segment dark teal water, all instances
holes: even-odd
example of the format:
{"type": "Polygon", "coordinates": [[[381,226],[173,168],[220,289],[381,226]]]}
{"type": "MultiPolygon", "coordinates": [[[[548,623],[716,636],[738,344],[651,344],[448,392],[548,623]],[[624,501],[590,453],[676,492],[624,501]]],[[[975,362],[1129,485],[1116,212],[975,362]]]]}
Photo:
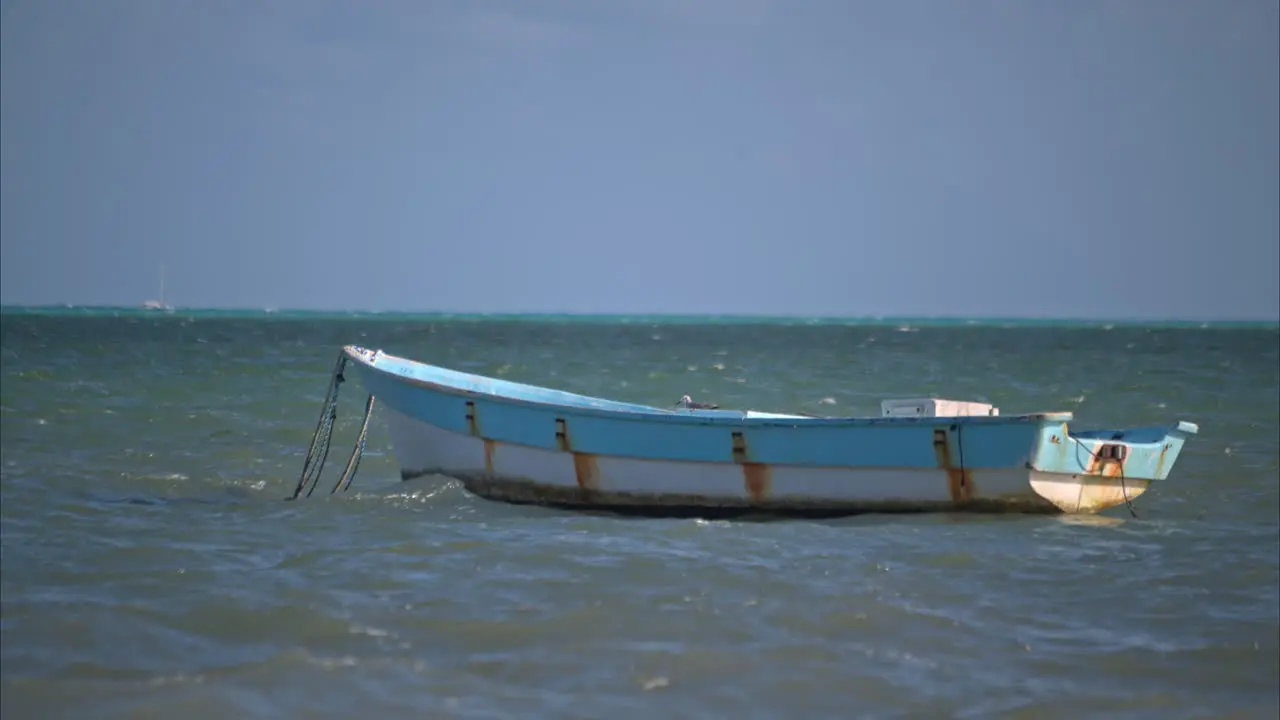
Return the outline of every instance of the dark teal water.
{"type": "MultiPolygon", "coordinates": [[[[1280,340],[1277,328],[883,321],[872,323],[612,320],[354,317],[69,311],[58,314],[5,311],[0,326],[0,696],[4,717],[654,717],[1275,717],[1280,707],[1280,340]],[[730,406],[829,413],[876,413],[880,398],[924,393],[994,402],[1005,412],[1072,409],[1080,426],[1194,421],[1201,425],[1168,479],[1137,500],[1135,520],[1122,508],[1095,518],[923,515],[761,523],[620,519],[500,505],[473,499],[443,477],[400,482],[379,422],[351,494],[289,503],[337,350],[351,341],[459,368],[634,401],[669,404],[685,392],[730,406]]],[[[324,488],[336,478],[356,431],[364,396],[348,383],[324,488]]]]}

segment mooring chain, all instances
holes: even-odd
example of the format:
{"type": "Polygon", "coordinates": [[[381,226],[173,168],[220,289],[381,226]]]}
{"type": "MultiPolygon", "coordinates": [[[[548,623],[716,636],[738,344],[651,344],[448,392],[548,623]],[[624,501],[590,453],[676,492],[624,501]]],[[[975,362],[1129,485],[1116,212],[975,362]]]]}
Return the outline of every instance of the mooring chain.
{"type": "Polygon", "coordinates": [[[344,353],[340,353],[335,365],[317,426],[304,462],[303,470],[294,493],[289,499],[296,499],[306,485],[312,469],[312,463],[316,458],[317,450],[323,447],[318,465],[322,467],[328,448],[336,415],[336,407],[339,388],[344,379],[343,374],[346,358],[344,353]]]}
{"type": "MultiPolygon", "coordinates": [[[[343,375],[347,358],[345,353],[340,353],[334,369],[318,423],[305,459],[302,472],[294,492],[287,500],[294,500],[309,486],[306,494],[309,498],[318,484],[331,446],[332,435],[336,424],[339,389],[345,379],[343,375]]],[[[374,404],[374,398],[371,393],[366,404],[365,415],[358,440],[344,472],[330,494],[337,492],[340,487],[344,491],[350,486],[366,445],[368,427],[374,404]]]]}
{"type": "Polygon", "coordinates": [[[330,408],[330,412],[325,421],[323,435],[324,439],[318,461],[311,467],[312,471],[308,477],[305,467],[301,486],[309,485],[306,495],[310,497],[316,486],[323,471],[323,468],[331,447],[332,434],[336,424],[337,410],[336,396],[330,408]]]}
{"type": "Polygon", "coordinates": [[[334,368],[324,402],[322,406],[318,428],[312,440],[304,466],[304,475],[315,456],[315,452],[319,444],[324,442],[322,432],[329,433],[332,429],[330,424],[335,412],[339,387],[345,379],[343,374],[345,367],[346,359],[345,354],[340,353],[334,368]]]}
{"type": "Polygon", "coordinates": [[[331,495],[340,490],[345,493],[356,473],[366,445],[368,429],[375,400],[374,396],[370,394],[367,399],[364,417],[357,441],[344,472],[331,491],[331,495]]]}

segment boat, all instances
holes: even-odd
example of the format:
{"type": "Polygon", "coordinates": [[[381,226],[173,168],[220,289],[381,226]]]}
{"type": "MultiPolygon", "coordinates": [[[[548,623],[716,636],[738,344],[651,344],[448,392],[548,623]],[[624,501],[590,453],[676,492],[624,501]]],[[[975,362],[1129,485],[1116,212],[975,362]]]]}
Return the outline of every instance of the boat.
{"type": "Polygon", "coordinates": [[[159,266],[159,290],[158,299],[150,299],[143,302],[143,309],[150,311],[160,311],[171,312],[174,310],[173,306],[165,302],[164,296],[165,288],[165,267],[163,263],[159,266]]]}
{"type": "Polygon", "coordinates": [[[350,344],[340,352],[331,389],[336,414],[336,388],[349,361],[369,393],[361,450],[375,396],[381,405],[402,480],[435,474],[458,480],[468,492],[488,500],[583,510],[710,516],[753,514],[843,515],[865,512],[960,511],[1092,514],[1124,504],[1133,512],[1132,501],[1169,475],[1187,438],[1198,432],[1197,424],[1181,421],[1166,426],[1074,431],[1071,412],[1038,412],[1003,416],[993,405],[931,397],[886,399],[878,417],[834,417],[719,408],[684,397],[670,407],[620,402],[454,370],[350,344]]]}

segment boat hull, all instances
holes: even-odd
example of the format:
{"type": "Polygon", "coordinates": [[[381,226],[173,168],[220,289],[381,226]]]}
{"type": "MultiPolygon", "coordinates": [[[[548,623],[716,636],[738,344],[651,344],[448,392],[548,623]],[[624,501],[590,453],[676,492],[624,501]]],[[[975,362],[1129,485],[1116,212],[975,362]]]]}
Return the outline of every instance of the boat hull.
{"type": "Polygon", "coordinates": [[[402,479],[436,475],[458,479],[470,493],[492,500],[573,508],[669,514],[720,515],[750,513],[826,515],[878,512],[976,511],[1093,513],[1132,501],[1167,474],[1193,425],[1071,434],[1067,427],[1069,412],[997,417],[815,418],[697,410],[677,412],[568,395],[455,372],[358,348],[347,348],[367,387],[379,397],[402,479]]]}
{"type": "MultiPolygon", "coordinates": [[[[1096,484],[1025,469],[966,469],[968,497],[956,498],[955,477],[943,469],[822,467],[679,462],[571,453],[482,439],[436,427],[392,409],[383,410],[403,480],[437,475],[458,480],[468,491],[483,498],[511,503],[650,514],[759,514],[836,515],[869,512],[963,511],[1045,513],[1088,511],[1088,506],[1107,507],[1125,502],[1112,491],[1112,478],[1096,484]],[[1054,491],[1047,497],[1034,490],[1036,482],[1054,491]],[[1048,498],[1056,498],[1067,507],[1058,506],[1048,498]]],[[[1147,489],[1148,481],[1129,480],[1126,490],[1130,501],[1147,489]]]]}

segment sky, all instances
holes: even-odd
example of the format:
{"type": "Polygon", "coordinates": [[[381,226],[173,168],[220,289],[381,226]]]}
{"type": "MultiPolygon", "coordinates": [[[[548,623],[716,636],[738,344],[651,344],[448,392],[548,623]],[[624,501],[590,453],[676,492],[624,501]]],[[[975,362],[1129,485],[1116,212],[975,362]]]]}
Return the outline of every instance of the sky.
{"type": "Polygon", "coordinates": [[[166,301],[181,307],[426,311],[1212,319],[1280,320],[1280,7],[1276,0],[1071,0],[374,0],[0,0],[0,304],[137,305],[156,296],[163,263],[166,301]]]}

